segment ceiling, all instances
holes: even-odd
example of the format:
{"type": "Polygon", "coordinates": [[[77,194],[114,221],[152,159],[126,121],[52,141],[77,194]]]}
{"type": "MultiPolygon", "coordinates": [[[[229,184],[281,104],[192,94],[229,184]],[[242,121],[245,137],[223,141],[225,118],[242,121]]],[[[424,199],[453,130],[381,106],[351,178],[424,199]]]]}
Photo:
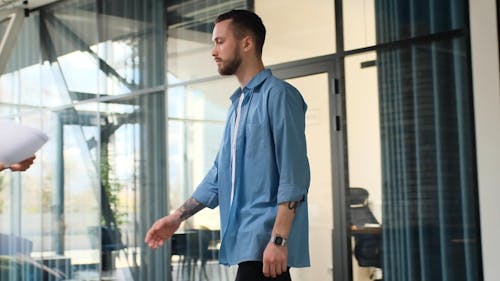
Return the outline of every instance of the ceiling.
{"type": "Polygon", "coordinates": [[[59,0],[0,0],[0,9],[5,9],[21,7],[29,9],[34,9],[54,2],[61,1],[59,0]]]}

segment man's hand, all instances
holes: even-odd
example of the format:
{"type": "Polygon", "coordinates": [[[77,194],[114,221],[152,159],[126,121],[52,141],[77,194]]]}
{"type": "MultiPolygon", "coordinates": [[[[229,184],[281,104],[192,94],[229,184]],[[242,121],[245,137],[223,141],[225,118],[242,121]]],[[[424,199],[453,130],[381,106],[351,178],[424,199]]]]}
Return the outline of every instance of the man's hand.
{"type": "Polygon", "coordinates": [[[9,167],[4,167],[6,166],[2,163],[0,163],[0,171],[6,169],[4,168],[9,168],[13,171],[24,171],[26,170],[33,164],[34,160],[37,157],[34,155],[18,163],[14,164],[9,167]]]}
{"type": "Polygon", "coordinates": [[[288,250],[286,246],[278,246],[272,243],[268,243],[264,251],[263,258],[263,273],[265,277],[270,277],[275,278],[283,273],[287,271],[287,262],[288,250]]]}
{"type": "Polygon", "coordinates": [[[190,197],[180,208],[170,215],[162,218],[156,221],[146,234],[145,241],[146,244],[153,249],[157,249],[158,247],[162,246],[165,240],[171,237],[179,227],[182,222],[204,208],[206,207],[194,199],[195,198],[190,197]]]}
{"type": "Polygon", "coordinates": [[[169,215],[157,220],[152,226],[147,233],[145,239],[145,243],[151,248],[155,250],[163,245],[165,240],[171,237],[179,227],[182,221],[180,212],[177,211],[169,215]]]}
{"type": "MultiPolygon", "coordinates": [[[[287,271],[287,264],[288,250],[286,246],[280,246],[273,243],[269,242],[264,251],[263,256],[263,273],[265,277],[270,277],[275,278],[283,273],[287,271]]],[[[278,211],[272,233],[274,235],[278,234],[283,237],[288,237],[290,232],[291,226],[292,225],[296,210],[300,202],[291,201],[282,203],[278,207],[278,211]]]]}

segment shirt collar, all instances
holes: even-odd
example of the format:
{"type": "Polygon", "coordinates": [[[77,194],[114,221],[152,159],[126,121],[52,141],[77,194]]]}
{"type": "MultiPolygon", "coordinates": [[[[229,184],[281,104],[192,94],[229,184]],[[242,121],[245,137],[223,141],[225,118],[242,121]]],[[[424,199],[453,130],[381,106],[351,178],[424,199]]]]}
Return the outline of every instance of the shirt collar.
{"type": "Polygon", "coordinates": [[[264,69],[255,75],[247,84],[242,90],[239,86],[238,88],[230,97],[230,99],[233,103],[241,94],[243,90],[253,90],[254,89],[263,83],[266,79],[272,75],[271,70],[267,69],[264,69]]]}

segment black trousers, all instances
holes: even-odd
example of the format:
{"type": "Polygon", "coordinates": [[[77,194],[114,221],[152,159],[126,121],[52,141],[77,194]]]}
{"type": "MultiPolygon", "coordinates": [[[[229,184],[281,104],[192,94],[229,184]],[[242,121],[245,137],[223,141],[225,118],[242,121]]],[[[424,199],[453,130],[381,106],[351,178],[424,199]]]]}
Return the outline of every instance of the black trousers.
{"type": "Polygon", "coordinates": [[[262,271],[263,269],[263,263],[259,261],[246,261],[248,262],[243,262],[238,265],[238,269],[235,281],[291,281],[290,273],[288,268],[286,272],[283,273],[275,278],[268,278],[264,276],[262,271]]]}

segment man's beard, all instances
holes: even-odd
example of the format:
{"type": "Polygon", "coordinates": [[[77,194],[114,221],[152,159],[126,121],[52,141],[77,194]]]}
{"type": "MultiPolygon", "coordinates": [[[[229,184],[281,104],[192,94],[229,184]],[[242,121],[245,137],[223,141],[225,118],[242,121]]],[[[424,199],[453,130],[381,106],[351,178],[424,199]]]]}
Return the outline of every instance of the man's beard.
{"type": "Polygon", "coordinates": [[[239,53],[236,53],[234,58],[231,60],[229,60],[227,61],[227,65],[223,65],[223,64],[218,68],[218,72],[222,75],[232,75],[236,73],[241,64],[241,57],[239,53]]]}

